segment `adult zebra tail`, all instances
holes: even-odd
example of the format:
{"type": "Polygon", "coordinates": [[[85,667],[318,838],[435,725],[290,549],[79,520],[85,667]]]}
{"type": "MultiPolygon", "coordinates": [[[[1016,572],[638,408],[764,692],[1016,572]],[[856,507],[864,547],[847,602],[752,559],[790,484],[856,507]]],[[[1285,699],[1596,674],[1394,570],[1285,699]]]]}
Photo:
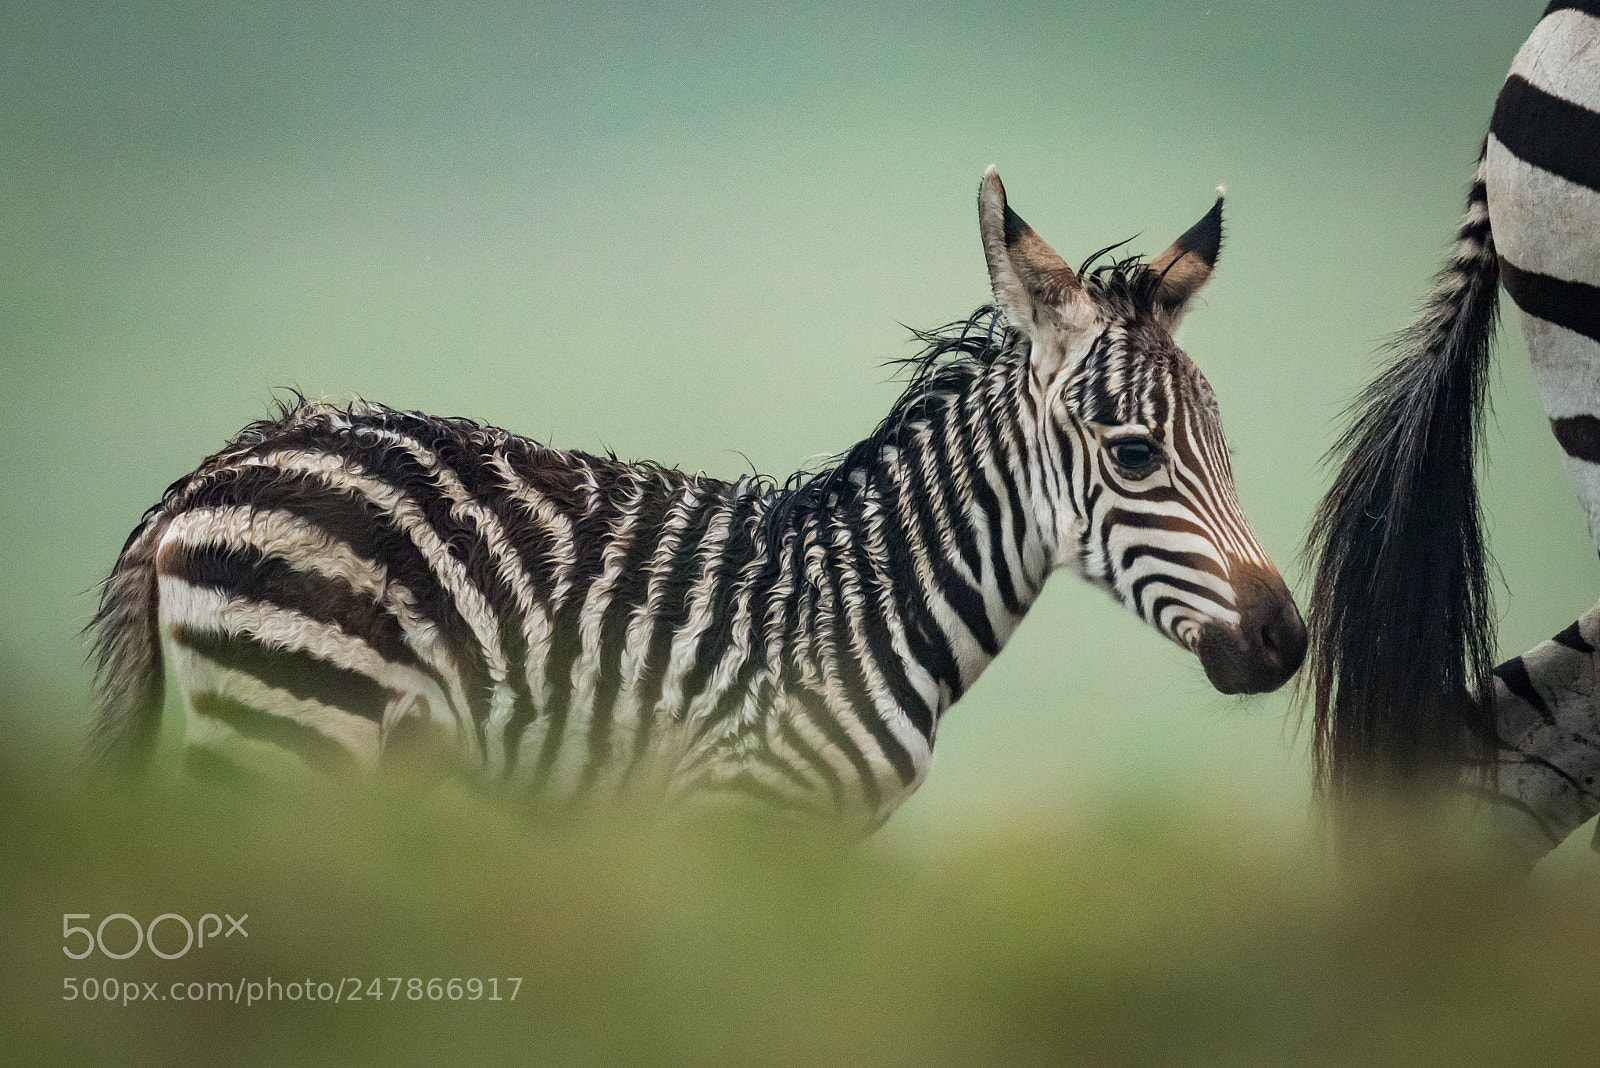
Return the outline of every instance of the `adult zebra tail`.
{"type": "Polygon", "coordinates": [[[168,520],[159,505],[148,513],[126,542],[108,578],[102,584],[98,610],[85,629],[95,632],[91,656],[96,668],[96,712],[90,729],[88,749],[92,760],[116,762],[135,769],[146,764],[155,751],[164,696],[164,673],[160,644],[155,556],[168,520]]]}
{"type": "Polygon", "coordinates": [[[1300,686],[1314,708],[1313,758],[1319,795],[1337,805],[1373,786],[1400,788],[1452,773],[1463,763],[1492,770],[1493,686],[1478,687],[1492,668],[1494,625],[1489,569],[1475,480],[1475,459],[1485,411],[1490,348],[1496,320],[1499,270],[1487,208],[1482,152],[1450,261],[1437,275],[1418,319],[1390,343],[1391,360],[1351,406],[1352,423],[1328,454],[1344,463],[1313,519],[1305,550],[1316,569],[1308,616],[1312,652],[1300,686]]]}

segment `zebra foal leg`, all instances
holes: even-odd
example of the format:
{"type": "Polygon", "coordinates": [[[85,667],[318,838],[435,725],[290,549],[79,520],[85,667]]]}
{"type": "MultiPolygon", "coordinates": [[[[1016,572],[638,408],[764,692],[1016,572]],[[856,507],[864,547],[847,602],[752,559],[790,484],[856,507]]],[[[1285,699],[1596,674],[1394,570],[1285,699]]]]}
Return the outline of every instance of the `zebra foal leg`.
{"type": "MultiPolygon", "coordinates": [[[[1599,604],[1559,634],[1525,654],[1510,659],[1494,670],[1499,745],[1496,788],[1489,796],[1492,822],[1514,850],[1531,865],[1600,811],[1600,608],[1599,604]]],[[[1593,844],[1600,851],[1599,833],[1593,844]]]]}

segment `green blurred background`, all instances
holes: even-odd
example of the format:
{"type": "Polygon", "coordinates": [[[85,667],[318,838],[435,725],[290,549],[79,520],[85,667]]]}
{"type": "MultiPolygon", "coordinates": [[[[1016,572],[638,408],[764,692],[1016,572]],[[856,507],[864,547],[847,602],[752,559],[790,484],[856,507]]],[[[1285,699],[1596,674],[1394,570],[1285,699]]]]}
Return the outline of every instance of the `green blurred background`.
{"type": "MultiPolygon", "coordinates": [[[[1070,260],[1137,233],[1134,250],[1154,253],[1199,217],[1226,182],[1228,237],[1218,275],[1180,337],[1219,393],[1244,504],[1262,541],[1303,595],[1297,548],[1328,474],[1317,466],[1346,400],[1369,376],[1379,341],[1403,324],[1444,252],[1500,80],[1544,2],[836,4],[150,3],[7,0],[0,9],[0,602],[0,698],[9,731],[65,753],[86,723],[88,678],[78,631],[125,534],[162,488],[267,408],[277,386],[486,420],[558,445],[653,459],[730,478],[748,467],[781,474],[845,447],[868,431],[899,391],[883,361],[913,352],[904,329],[960,318],[987,297],[973,198],[983,167],[998,163],[1018,210],[1070,260]]],[[[1307,818],[1306,748],[1283,695],[1240,702],[1211,692],[1197,664],[1103,597],[1062,575],[994,667],[944,724],[933,776],[886,832],[913,838],[1015,811],[1116,807],[1118,797],[1209,798],[1290,828],[1307,818]]],[[[1595,560],[1511,329],[1501,349],[1486,490],[1503,578],[1501,644],[1518,652],[1560,629],[1595,600],[1595,560]]]]}

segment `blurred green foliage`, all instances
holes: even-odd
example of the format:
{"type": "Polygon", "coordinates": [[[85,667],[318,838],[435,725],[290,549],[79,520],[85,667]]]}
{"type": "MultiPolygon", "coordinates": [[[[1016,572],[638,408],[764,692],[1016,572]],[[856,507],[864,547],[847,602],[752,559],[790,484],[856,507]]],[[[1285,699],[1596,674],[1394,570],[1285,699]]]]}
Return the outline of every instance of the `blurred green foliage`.
{"type": "MultiPolygon", "coordinates": [[[[138,786],[16,769],[0,782],[0,900],[12,950],[0,974],[1,1061],[20,1064],[794,1064],[1109,1065],[1592,1064],[1597,1050],[1593,963],[1600,957],[1597,865],[1586,856],[1519,886],[1504,881],[1463,846],[1441,847],[1397,830],[1378,848],[1335,869],[1313,843],[1266,833],[1238,812],[1130,804],[1073,819],[1055,812],[955,837],[844,842],[789,823],[667,824],[645,813],[529,814],[502,802],[394,779],[338,790],[250,794],[168,783],[138,786]],[[427,978],[522,980],[515,1000],[411,999],[403,982],[398,1000],[116,1003],[63,1000],[67,976],[146,982],[329,982],[427,978]],[[159,914],[248,913],[248,938],[222,938],[169,963],[143,951],[124,961],[63,955],[62,914],[122,912],[146,923],[159,914]]],[[[161,942],[170,953],[182,935],[169,922],[161,942]]],[[[116,951],[132,937],[112,926],[116,951]]]]}

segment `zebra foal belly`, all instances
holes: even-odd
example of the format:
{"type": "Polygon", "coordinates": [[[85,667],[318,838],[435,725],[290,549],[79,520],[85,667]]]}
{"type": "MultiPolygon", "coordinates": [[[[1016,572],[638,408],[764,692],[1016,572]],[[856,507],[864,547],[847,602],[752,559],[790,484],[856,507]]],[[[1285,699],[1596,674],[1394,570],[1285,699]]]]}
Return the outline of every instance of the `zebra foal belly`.
{"type": "Polygon", "coordinates": [[[284,778],[304,775],[352,777],[371,772],[420,740],[431,761],[493,781],[509,780],[553,799],[582,795],[671,796],[701,804],[734,801],[879,823],[916,789],[926,772],[931,744],[876,709],[856,707],[822,664],[762,662],[755,648],[728,654],[691,697],[657,690],[685,673],[642,656],[623,656],[612,686],[599,687],[591,635],[551,633],[553,646],[570,646],[568,657],[545,655],[507,662],[505,675],[459,669],[436,623],[395,575],[298,515],[250,506],[196,507],[169,518],[156,553],[160,634],[186,709],[186,762],[195,770],[284,778]],[[573,680],[570,689],[547,685],[552,672],[573,680]],[[516,678],[526,681],[526,697],[513,693],[516,678]]]}

